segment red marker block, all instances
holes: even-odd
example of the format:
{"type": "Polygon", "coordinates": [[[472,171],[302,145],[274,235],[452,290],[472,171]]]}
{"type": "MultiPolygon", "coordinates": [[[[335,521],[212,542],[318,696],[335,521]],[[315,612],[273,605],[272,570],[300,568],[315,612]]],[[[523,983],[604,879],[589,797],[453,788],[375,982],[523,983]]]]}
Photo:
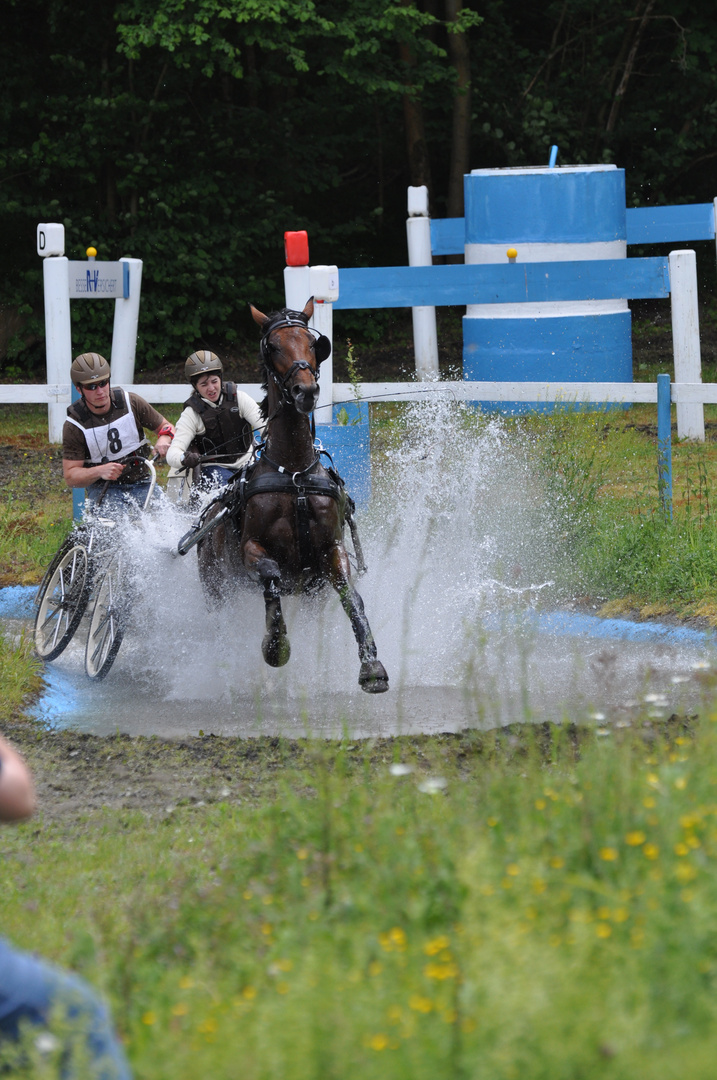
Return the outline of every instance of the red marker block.
{"type": "Polygon", "coordinates": [[[307,266],[309,263],[309,254],[308,235],[306,231],[284,232],[285,257],[287,266],[307,266]]]}

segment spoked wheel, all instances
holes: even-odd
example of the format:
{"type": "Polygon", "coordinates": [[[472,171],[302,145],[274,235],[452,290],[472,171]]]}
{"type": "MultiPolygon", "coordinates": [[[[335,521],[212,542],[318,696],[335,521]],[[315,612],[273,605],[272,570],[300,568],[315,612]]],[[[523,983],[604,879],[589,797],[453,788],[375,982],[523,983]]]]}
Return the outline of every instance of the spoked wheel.
{"type": "Polygon", "coordinates": [[[91,615],[90,624],[85,656],[85,669],[88,676],[98,680],[104,678],[109,671],[117,655],[124,635],[126,619],[126,602],[121,599],[122,582],[121,578],[122,566],[120,555],[114,555],[97,588],[91,615]]]}
{"type": "Polygon", "coordinates": [[[34,627],[34,643],[37,654],[46,661],[54,660],[65,649],[77,629],[88,604],[90,585],[87,550],[84,546],[71,539],[62,546],[55,556],[39,589],[36,601],[38,607],[34,627]]]}

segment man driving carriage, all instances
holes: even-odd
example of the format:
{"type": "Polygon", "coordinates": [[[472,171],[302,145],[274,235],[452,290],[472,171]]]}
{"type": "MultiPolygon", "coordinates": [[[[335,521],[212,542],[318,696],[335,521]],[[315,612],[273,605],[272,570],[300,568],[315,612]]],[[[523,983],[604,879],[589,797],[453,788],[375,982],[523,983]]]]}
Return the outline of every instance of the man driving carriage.
{"type": "Polygon", "coordinates": [[[190,354],[185,363],[185,373],[194,391],[184,404],[184,409],[178,421],[174,439],[166,457],[174,477],[191,471],[202,487],[207,489],[226,483],[234,477],[251,458],[254,429],[263,432],[265,424],[258,405],[250,396],[239,390],[233,382],[223,380],[223,362],[210,350],[199,350],[190,354]]]}
{"type": "Polygon", "coordinates": [[[158,455],[165,456],[173,438],[174,427],[144,399],[121,388],[110,388],[110,365],[100,354],[92,352],[78,355],[71,365],[71,378],[82,399],[68,407],[63,432],[63,477],[69,487],[85,487],[91,502],[103,497],[103,505],[125,505],[127,496],[137,502],[143,501],[149,489],[146,470],[140,459],[149,458],[152,449],[145,436],[145,428],[158,435],[155,450],[158,455]]]}

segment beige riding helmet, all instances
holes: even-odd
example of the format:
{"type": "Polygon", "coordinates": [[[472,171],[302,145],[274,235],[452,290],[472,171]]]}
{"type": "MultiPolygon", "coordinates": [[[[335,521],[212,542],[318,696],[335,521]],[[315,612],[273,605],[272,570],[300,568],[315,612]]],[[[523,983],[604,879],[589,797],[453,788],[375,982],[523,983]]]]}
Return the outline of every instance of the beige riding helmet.
{"type": "Polygon", "coordinates": [[[74,385],[79,386],[90,386],[99,381],[110,378],[110,364],[98,353],[92,352],[78,355],[73,361],[71,368],[71,378],[74,385]]]}
{"type": "Polygon", "coordinates": [[[221,376],[223,372],[223,366],[221,360],[212,352],[208,350],[199,350],[192,353],[185,362],[185,377],[191,381],[205,374],[216,372],[221,376]]]}

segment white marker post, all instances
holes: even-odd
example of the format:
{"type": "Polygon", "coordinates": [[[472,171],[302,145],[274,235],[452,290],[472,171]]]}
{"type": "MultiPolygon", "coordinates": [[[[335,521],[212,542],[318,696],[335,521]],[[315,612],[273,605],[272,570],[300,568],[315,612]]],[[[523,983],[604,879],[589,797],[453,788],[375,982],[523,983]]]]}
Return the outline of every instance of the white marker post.
{"type": "Polygon", "coordinates": [[[142,272],[142,260],[129,258],[116,262],[98,262],[94,248],[87,248],[88,261],[69,261],[64,254],[64,225],[57,223],[40,223],[37,228],[37,252],[43,259],[48,395],[48,436],[51,443],[61,443],[63,427],[72,392],[70,373],[72,358],[70,299],[115,299],[115,314],[110,358],[113,382],[133,385],[142,272]]]}
{"type": "Polygon", "coordinates": [[[143,265],[142,260],[124,256],[120,261],[127,286],[122,295],[116,298],[110,361],[113,380],[120,384],[134,384],[135,362],[143,265]]]}
{"type": "MultiPolygon", "coordinates": [[[[407,234],[409,266],[433,266],[431,249],[430,222],[428,206],[428,190],[426,186],[414,187],[408,186],[408,207],[407,234]]],[[[425,306],[412,307],[415,364],[417,374],[420,380],[438,379],[439,373],[436,316],[435,307],[425,306]]]]}
{"type": "Polygon", "coordinates": [[[44,304],[45,308],[47,379],[48,387],[48,416],[49,442],[60,443],[67,407],[71,399],[70,370],[72,355],[68,276],[68,260],[64,255],[64,225],[57,223],[40,223],[37,228],[37,252],[43,259],[44,304]],[[51,393],[55,398],[54,402],[49,400],[51,393]]]}
{"type": "MultiPolygon", "coordinates": [[[[696,253],[692,250],[679,250],[669,253],[669,265],[674,361],[674,382],[679,383],[701,383],[701,363],[696,264],[696,253]]],[[[705,441],[704,409],[702,404],[678,404],[676,405],[678,438],[705,441]]]]}
{"type": "Polygon", "coordinates": [[[310,267],[309,277],[310,295],[314,295],[314,312],[310,324],[315,330],[328,338],[332,346],[329,356],[322,362],[320,372],[320,391],[316,415],[316,424],[331,424],[333,420],[333,304],[339,297],[339,274],[337,265],[318,265],[310,267]]]}

